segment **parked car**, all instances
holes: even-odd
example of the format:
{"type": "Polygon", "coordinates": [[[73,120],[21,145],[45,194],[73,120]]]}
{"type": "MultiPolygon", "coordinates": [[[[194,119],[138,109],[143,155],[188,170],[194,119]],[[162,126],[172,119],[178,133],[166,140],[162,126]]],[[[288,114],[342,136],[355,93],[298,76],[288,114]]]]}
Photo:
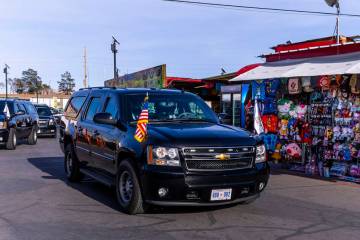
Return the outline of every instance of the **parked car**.
{"type": "Polygon", "coordinates": [[[64,112],[63,111],[62,109],[58,109],[51,107],[50,108],[50,109],[54,117],[57,124],[60,124],[61,117],[62,117],[64,112]]]}
{"type": "Polygon", "coordinates": [[[265,188],[269,177],[269,168],[266,158],[265,146],[258,137],[244,130],[220,123],[215,114],[202,99],[193,94],[182,91],[172,90],[142,89],[89,88],[80,90],[74,93],[69,101],[60,125],[60,146],[64,153],[64,168],[69,181],[80,181],[83,175],[87,175],[108,186],[115,186],[118,203],[126,213],[133,214],[145,212],[150,205],[173,206],[208,206],[250,202],[256,199],[265,188]],[[140,143],[134,138],[138,117],[142,109],[144,98],[148,94],[149,98],[148,107],[149,121],[147,139],[140,143]]]}
{"type": "Polygon", "coordinates": [[[34,145],[37,143],[37,134],[38,122],[39,118],[37,112],[35,108],[31,102],[25,100],[13,99],[0,99],[0,145],[5,145],[7,149],[12,150],[16,148],[19,139],[26,139],[29,145],[34,145]]]}
{"type": "Polygon", "coordinates": [[[53,115],[49,106],[45,104],[35,104],[36,109],[39,116],[38,130],[37,132],[39,136],[48,136],[56,138],[57,134],[57,128],[55,118],[53,115]]]}

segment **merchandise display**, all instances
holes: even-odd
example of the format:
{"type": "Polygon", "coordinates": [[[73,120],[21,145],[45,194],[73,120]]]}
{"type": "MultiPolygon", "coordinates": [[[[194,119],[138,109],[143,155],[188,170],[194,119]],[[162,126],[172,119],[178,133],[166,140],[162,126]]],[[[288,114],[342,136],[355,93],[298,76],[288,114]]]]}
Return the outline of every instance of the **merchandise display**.
{"type": "Polygon", "coordinates": [[[360,79],[358,75],[337,75],[335,76],[322,76],[280,79],[273,79],[253,82],[253,100],[257,100],[261,114],[261,118],[264,129],[262,136],[268,152],[268,156],[276,163],[278,163],[291,170],[301,171],[307,174],[318,175],[325,177],[334,177],[355,182],[360,182],[360,79]]]}

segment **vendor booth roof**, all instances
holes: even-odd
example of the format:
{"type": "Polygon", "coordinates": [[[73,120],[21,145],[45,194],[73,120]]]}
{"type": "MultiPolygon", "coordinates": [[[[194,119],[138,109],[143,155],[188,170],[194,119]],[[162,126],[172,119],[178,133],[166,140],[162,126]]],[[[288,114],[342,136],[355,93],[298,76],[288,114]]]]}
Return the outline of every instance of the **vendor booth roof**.
{"type": "Polygon", "coordinates": [[[240,81],[257,80],[279,78],[299,77],[308,76],[333,75],[342,74],[360,74],[360,51],[355,53],[345,54],[321,57],[301,59],[289,60],[265,63],[230,80],[231,81],[240,81]]]}

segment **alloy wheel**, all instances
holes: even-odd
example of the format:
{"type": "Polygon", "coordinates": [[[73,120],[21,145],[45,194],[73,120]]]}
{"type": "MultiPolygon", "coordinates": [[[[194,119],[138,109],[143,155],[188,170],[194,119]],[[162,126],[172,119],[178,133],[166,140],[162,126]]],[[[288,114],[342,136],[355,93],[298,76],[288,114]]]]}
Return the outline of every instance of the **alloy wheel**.
{"type": "Polygon", "coordinates": [[[134,187],[132,178],[129,172],[125,170],[125,171],[122,172],[120,177],[119,180],[119,191],[121,199],[125,204],[127,204],[131,201],[133,193],[133,189],[134,187]]]}

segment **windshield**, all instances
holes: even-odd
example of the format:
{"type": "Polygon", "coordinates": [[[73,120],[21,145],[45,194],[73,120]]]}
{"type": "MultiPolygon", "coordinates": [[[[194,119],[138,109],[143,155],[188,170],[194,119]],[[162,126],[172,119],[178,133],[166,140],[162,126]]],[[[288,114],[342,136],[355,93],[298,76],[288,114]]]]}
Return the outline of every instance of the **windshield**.
{"type": "MultiPolygon", "coordinates": [[[[217,122],[217,118],[211,109],[207,106],[205,102],[198,98],[192,95],[184,94],[157,94],[155,95],[149,94],[148,106],[149,116],[149,122],[172,121],[200,121],[217,122]]],[[[127,102],[126,114],[125,114],[127,122],[136,122],[143,107],[144,103],[145,94],[130,94],[126,96],[126,104],[127,102]]]]}
{"type": "MultiPolygon", "coordinates": [[[[5,101],[0,101],[0,114],[2,115],[4,114],[5,106],[5,101]]],[[[13,109],[13,102],[9,102],[11,101],[7,102],[8,107],[11,115],[12,115],[14,114],[13,109]]]]}
{"type": "Polygon", "coordinates": [[[50,110],[50,108],[46,107],[37,107],[37,112],[39,116],[51,116],[52,114],[50,110]]]}

